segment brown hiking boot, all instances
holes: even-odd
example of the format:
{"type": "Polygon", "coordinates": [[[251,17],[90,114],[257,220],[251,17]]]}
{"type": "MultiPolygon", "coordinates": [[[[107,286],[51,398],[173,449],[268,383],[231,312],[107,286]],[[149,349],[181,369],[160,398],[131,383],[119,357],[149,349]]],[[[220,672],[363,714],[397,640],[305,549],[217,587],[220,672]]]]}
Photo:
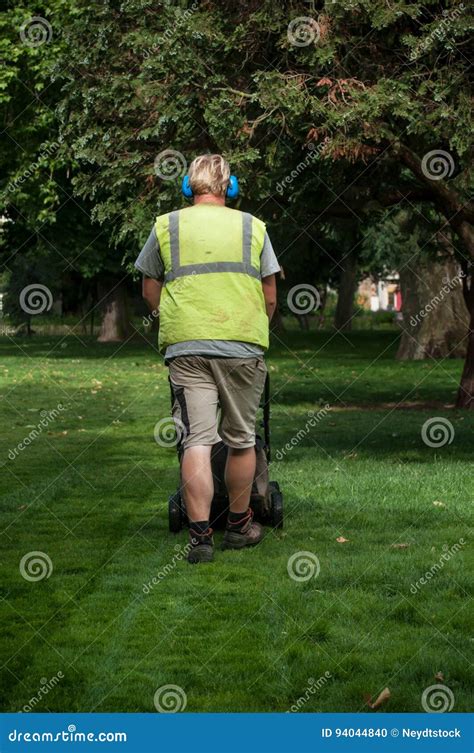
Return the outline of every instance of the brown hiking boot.
{"type": "Polygon", "coordinates": [[[213,559],[213,531],[210,527],[203,535],[190,528],[189,531],[189,549],[187,559],[190,564],[195,564],[203,562],[211,562],[213,559]]]}
{"type": "Polygon", "coordinates": [[[236,524],[231,523],[228,519],[222,545],[222,549],[239,549],[248,546],[253,546],[259,543],[263,537],[263,527],[258,523],[253,521],[253,510],[249,508],[246,518],[236,524]]]}

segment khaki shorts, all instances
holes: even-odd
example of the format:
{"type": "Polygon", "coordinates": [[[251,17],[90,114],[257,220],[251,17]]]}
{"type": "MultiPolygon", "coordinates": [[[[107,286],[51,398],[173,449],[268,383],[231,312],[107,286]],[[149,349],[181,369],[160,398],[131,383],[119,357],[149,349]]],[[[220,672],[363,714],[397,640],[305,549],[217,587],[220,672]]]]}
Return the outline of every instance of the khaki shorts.
{"type": "Polygon", "coordinates": [[[256,416],[267,372],[263,357],[239,358],[208,358],[201,356],[182,356],[174,359],[169,363],[170,380],[173,394],[173,415],[180,437],[181,446],[185,448],[197,445],[214,445],[222,439],[230,448],[247,448],[255,445],[255,426],[256,416]]]}

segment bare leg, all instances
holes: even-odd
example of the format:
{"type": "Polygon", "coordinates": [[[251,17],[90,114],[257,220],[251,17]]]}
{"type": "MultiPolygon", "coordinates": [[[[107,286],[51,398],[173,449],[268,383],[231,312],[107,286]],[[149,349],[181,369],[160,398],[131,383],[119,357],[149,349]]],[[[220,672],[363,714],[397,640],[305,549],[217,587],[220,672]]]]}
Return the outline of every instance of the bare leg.
{"type": "Polygon", "coordinates": [[[187,515],[190,521],[205,521],[209,519],[211,506],[214,490],[210,458],[211,446],[198,445],[187,448],[184,452],[181,468],[182,485],[186,506],[187,515]]]}
{"type": "Polygon", "coordinates": [[[245,512],[249,506],[251,490],[255,474],[256,464],[256,455],[254,446],[249,448],[236,449],[229,448],[225,472],[225,482],[229,496],[230,512],[237,513],[245,512]]]}

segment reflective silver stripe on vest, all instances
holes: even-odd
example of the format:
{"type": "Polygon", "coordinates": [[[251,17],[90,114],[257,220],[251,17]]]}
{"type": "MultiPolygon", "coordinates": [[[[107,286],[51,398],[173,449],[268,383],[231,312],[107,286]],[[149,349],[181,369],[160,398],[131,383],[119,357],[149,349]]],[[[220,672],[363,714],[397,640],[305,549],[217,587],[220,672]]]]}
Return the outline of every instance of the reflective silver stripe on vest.
{"type": "Polygon", "coordinates": [[[168,282],[180,277],[199,274],[209,274],[219,272],[225,272],[244,273],[256,279],[261,279],[260,271],[251,265],[252,225],[252,215],[248,213],[242,213],[242,239],[242,262],[215,262],[180,265],[179,227],[179,210],[169,213],[169,229],[171,260],[171,270],[165,274],[164,281],[168,282]]]}
{"type": "Polygon", "coordinates": [[[179,245],[179,210],[170,213],[169,218],[169,233],[170,239],[171,261],[171,272],[173,273],[178,270],[180,266],[179,245]]]}
{"type": "Polygon", "coordinates": [[[243,239],[243,255],[242,260],[245,266],[251,266],[251,255],[252,233],[252,215],[248,213],[243,213],[242,216],[243,225],[242,229],[243,239]]]}

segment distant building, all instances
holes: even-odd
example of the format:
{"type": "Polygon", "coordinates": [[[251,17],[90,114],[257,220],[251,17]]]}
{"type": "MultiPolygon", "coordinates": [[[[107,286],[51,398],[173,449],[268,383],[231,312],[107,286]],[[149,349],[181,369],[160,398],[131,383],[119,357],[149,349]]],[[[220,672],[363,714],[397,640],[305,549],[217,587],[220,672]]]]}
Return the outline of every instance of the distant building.
{"type": "Polygon", "coordinates": [[[402,304],[401,294],[398,273],[395,272],[382,279],[375,280],[371,278],[366,278],[359,284],[357,292],[357,301],[359,305],[368,310],[373,311],[392,311],[397,312],[401,310],[402,304]]]}

